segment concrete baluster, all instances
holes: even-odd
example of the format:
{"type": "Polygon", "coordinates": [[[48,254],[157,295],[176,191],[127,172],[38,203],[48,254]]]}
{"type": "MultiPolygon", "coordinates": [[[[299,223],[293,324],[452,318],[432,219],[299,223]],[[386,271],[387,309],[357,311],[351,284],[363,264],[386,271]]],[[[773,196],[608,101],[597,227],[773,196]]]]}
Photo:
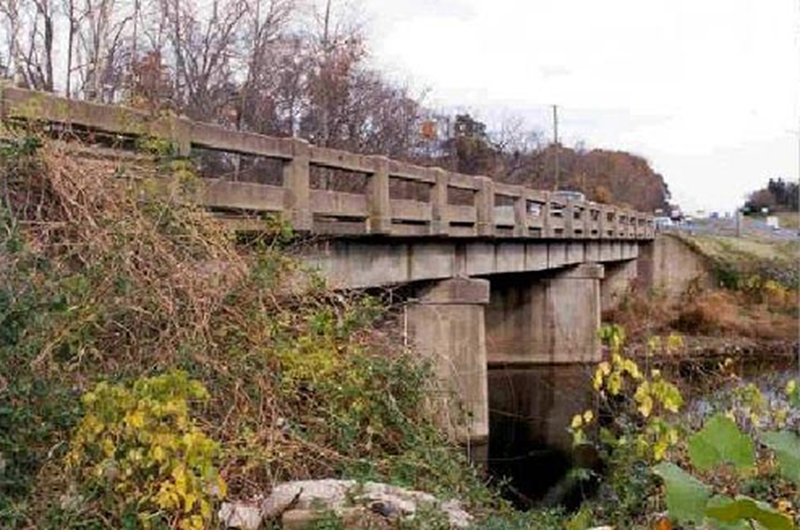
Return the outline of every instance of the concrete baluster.
{"type": "Polygon", "coordinates": [[[574,204],[572,200],[568,200],[565,207],[563,211],[564,219],[564,238],[570,238],[574,237],[573,231],[574,227],[574,214],[575,208],[574,204]]]}
{"type": "Polygon", "coordinates": [[[181,157],[189,157],[191,152],[192,122],[187,119],[177,119],[174,125],[173,131],[174,136],[173,140],[177,148],[177,154],[181,157]]]}
{"type": "Polygon", "coordinates": [[[543,237],[552,237],[551,228],[551,211],[550,192],[543,192],[543,197],[544,203],[541,207],[540,214],[542,218],[542,226],[541,233],[543,237]]]}
{"type": "Polygon", "coordinates": [[[374,164],[375,168],[373,173],[369,176],[368,189],[369,233],[374,234],[390,234],[392,226],[390,197],[389,192],[390,175],[389,172],[389,158],[382,156],[375,156],[370,157],[374,164]]]}
{"type": "Polygon", "coordinates": [[[524,237],[528,235],[527,201],[525,188],[521,186],[517,186],[516,188],[519,193],[519,196],[514,198],[513,209],[514,207],[514,224],[513,233],[514,237],[524,237]]]}
{"type": "Polygon", "coordinates": [[[448,204],[448,197],[449,175],[443,168],[433,168],[431,171],[435,178],[435,183],[432,190],[431,200],[432,206],[432,220],[431,233],[435,235],[447,235],[449,231],[448,204]]]}
{"type": "Polygon", "coordinates": [[[495,204],[494,183],[492,179],[484,176],[476,176],[475,179],[478,185],[478,189],[475,200],[477,212],[477,231],[479,236],[495,236],[495,204]]]}
{"type": "Polygon", "coordinates": [[[313,218],[310,206],[310,148],[307,141],[300,139],[291,139],[291,150],[293,157],[284,163],[283,170],[284,187],[287,189],[285,211],[295,231],[302,232],[312,231],[313,218]]]}

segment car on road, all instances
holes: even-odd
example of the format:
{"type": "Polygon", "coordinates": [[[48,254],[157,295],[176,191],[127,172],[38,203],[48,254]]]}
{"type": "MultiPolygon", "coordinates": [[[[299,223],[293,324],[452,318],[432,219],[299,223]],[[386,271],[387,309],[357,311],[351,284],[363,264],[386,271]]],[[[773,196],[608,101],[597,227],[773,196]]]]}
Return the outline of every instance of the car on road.
{"type": "Polygon", "coordinates": [[[566,201],[585,202],[586,198],[584,194],[580,192],[575,191],[563,190],[553,192],[554,198],[566,201]]]}

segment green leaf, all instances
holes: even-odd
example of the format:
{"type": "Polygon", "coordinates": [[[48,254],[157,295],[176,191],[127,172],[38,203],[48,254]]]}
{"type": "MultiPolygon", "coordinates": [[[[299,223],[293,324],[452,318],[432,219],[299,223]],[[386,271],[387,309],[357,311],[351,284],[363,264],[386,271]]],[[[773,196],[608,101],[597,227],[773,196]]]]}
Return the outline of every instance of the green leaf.
{"type": "Polygon", "coordinates": [[[653,471],[664,480],[666,488],[666,502],[671,519],[683,523],[687,522],[702,523],[705,513],[707,501],[710,496],[709,488],[701,482],[672,463],[664,462],[653,467],[653,471]]]}
{"type": "Polygon", "coordinates": [[[754,443],[740,431],[733,420],[721,414],[717,414],[710,419],[701,430],[690,438],[688,444],[689,455],[693,465],[701,470],[709,470],[722,463],[731,463],[739,470],[745,470],[754,466],[755,462],[754,443]]]}
{"type": "Polygon", "coordinates": [[[800,438],[794,433],[786,431],[772,431],[761,434],[761,442],[775,453],[777,459],[780,472],[783,477],[796,483],[800,484],[800,438]]]}
{"type": "Polygon", "coordinates": [[[741,496],[726,503],[720,503],[715,506],[709,506],[706,511],[706,516],[725,523],[735,523],[741,521],[754,521],[768,530],[794,530],[794,525],[791,519],[768,505],[748,497],[741,496]]]}
{"type": "MultiPolygon", "coordinates": [[[[713,518],[707,518],[707,524],[715,530],[752,530],[750,524],[746,521],[740,520],[732,523],[726,522],[713,518]]],[[[709,500],[706,508],[706,512],[713,508],[727,507],[730,503],[734,502],[734,499],[728,496],[720,495],[716,495],[709,500]]]]}

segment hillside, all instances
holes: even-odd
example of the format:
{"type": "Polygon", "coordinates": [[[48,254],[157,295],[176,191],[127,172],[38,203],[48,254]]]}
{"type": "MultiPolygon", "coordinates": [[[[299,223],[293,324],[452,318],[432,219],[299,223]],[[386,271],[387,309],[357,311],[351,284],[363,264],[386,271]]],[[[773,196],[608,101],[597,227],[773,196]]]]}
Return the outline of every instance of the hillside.
{"type": "MultiPolygon", "coordinates": [[[[581,191],[591,200],[606,203],[624,204],[640,211],[651,212],[657,209],[667,209],[669,194],[668,188],[663,176],[655,172],[644,158],[627,152],[598,149],[587,151],[580,151],[570,148],[560,147],[558,151],[560,179],[558,188],[581,191]]],[[[528,160],[522,161],[499,179],[540,189],[555,189],[555,149],[550,147],[539,153],[529,155],[528,160]]]]}

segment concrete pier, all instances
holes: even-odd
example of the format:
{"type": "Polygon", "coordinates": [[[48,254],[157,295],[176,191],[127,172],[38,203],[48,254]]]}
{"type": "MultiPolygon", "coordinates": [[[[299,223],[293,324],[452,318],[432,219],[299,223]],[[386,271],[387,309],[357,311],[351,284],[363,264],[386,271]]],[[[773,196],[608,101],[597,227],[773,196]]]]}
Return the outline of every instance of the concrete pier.
{"type": "Polygon", "coordinates": [[[407,307],[408,330],[417,350],[432,360],[439,379],[447,385],[452,395],[442,396],[443,402],[439,408],[443,413],[442,423],[459,442],[466,445],[473,461],[481,463],[485,461],[489,430],[488,413],[487,361],[484,312],[489,300],[489,281],[480,279],[455,278],[436,283],[422,289],[415,303],[407,307]]]}
{"type": "Polygon", "coordinates": [[[486,314],[488,360],[490,364],[505,365],[519,365],[577,363],[598,362],[601,355],[601,347],[597,332],[600,326],[600,281],[603,277],[603,266],[595,264],[582,264],[540,277],[529,277],[513,275],[492,280],[492,296],[486,314]]]}

